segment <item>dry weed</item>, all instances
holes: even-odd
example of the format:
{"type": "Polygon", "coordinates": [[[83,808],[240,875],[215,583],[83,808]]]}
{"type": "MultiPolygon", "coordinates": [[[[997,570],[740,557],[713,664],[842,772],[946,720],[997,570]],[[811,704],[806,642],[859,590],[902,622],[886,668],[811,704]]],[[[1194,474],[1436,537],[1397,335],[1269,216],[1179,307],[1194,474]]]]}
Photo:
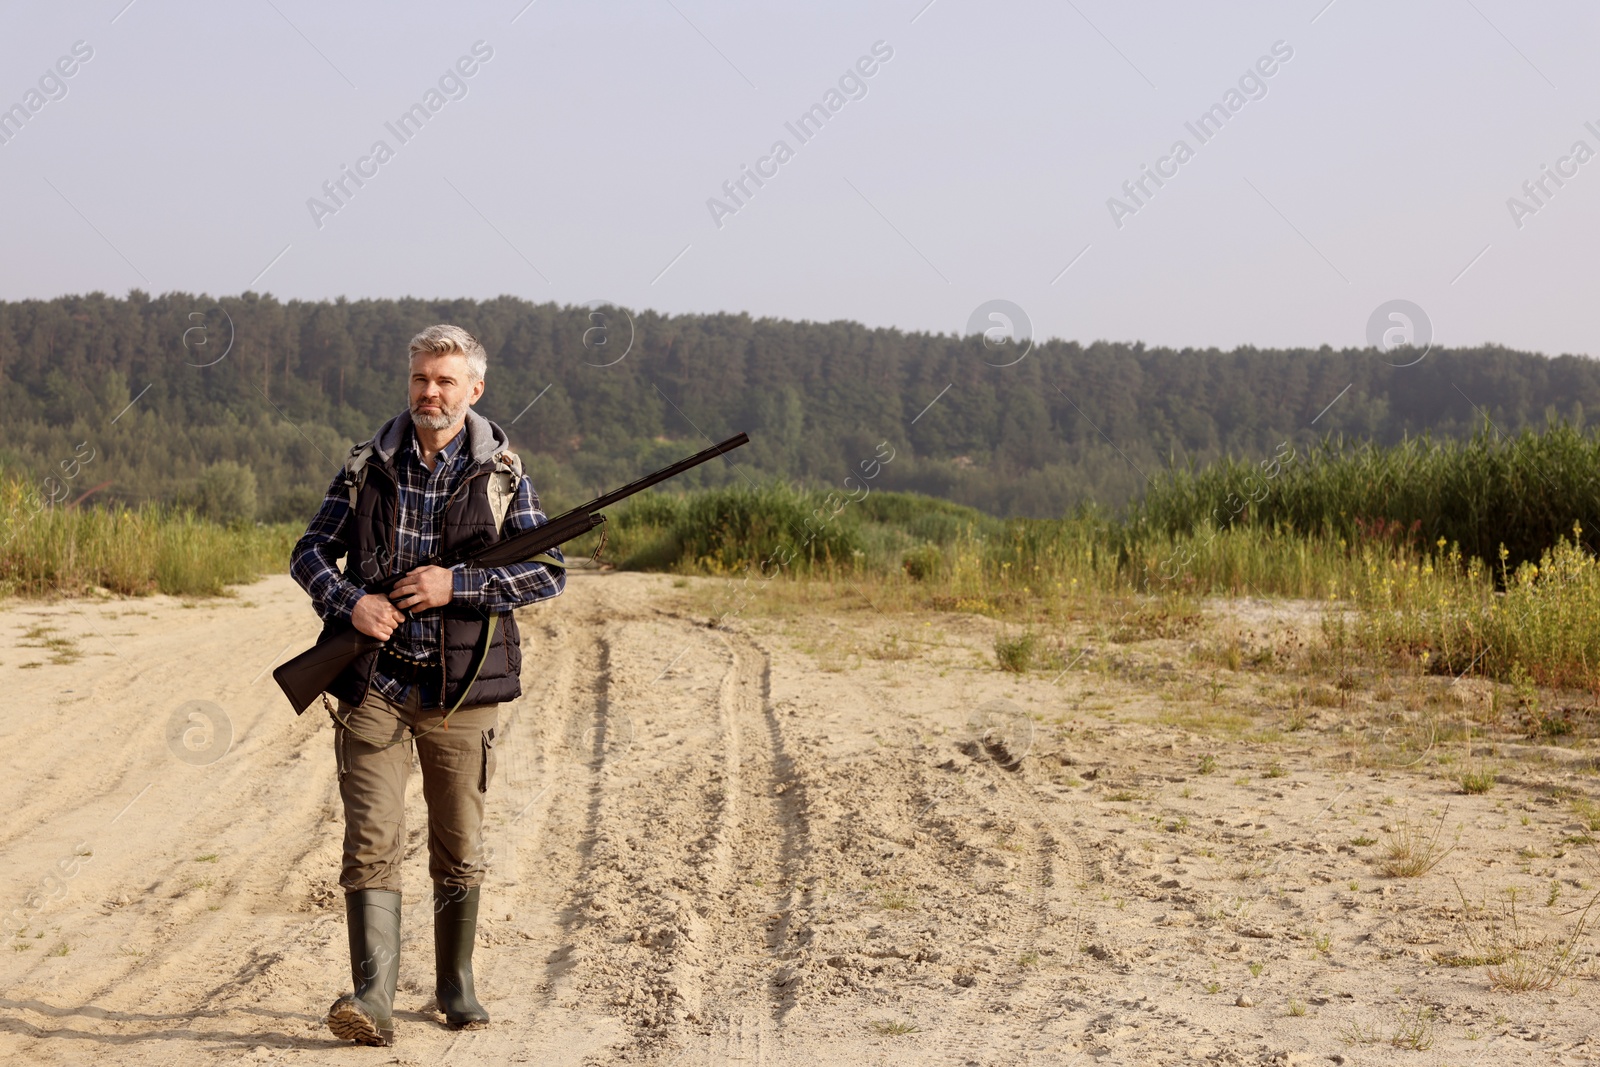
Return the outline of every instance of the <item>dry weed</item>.
{"type": "Polygon", "coordinates": [[[1456,841],[1447,847],[1440,847],[1439,840],[1449,810],[1447,806],[1437,825],[1430,830],[1426,824],[1412,821],[1408,815],[1403,815],[1394,830],[1386,832],[1388,837],[1384,847],[1384,854],[1379,868],[1390,877],[1418,877],[1430,871],[1446,856],[1454,850],[1459,840],[1459,828],[1456,841]]]}

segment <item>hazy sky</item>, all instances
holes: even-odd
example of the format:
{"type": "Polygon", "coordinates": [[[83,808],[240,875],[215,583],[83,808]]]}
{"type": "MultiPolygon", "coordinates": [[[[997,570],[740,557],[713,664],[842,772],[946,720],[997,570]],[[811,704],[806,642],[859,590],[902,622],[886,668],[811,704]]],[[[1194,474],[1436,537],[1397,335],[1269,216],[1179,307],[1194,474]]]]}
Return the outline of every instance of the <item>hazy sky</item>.
{"type": "Polygon", "coordinates": [[[1425,309],[1439,342],[1600,354],[1595,311],[1600,184],[1600,13],[1593,4],[1458,0],[1163,4],[954,0],[786,4],[667,0],[631,2],[316,3],[309,0],[97,0],[83,4],[0,4],[0,107],[23,107],[0,117],[0,298],[13,299],[93,291],[269,292],[280,298],[494,296],[827,320],[961,333],[978,305],[998,297],[1024,308],[1038,335],[1184,345],[1361,345],[1376,307],[1403,298],[1425,309]],[[1220,103],[1220,132],[1197,121],[1220,103]],[[393,131],[413,104],[426,119],[393,131]]]}

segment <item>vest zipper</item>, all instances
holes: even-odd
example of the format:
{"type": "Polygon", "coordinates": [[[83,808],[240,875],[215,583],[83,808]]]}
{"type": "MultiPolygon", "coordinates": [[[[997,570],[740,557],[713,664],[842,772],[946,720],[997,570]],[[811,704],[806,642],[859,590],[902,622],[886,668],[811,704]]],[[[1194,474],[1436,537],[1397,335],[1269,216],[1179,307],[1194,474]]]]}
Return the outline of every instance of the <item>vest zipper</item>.
{"type": "MultiPolygon", "coordinates": [[[[390,528],[393,541],[391,549],[391,560],[398,560],[398,525],[397,521],[398,495],[398,487],[396,481],[381,465],[371,464],[367,468],[369,475],[372,470],[378,470],[390,477],[393,501],[390,516],[390,528]]],[[[372,660],[358,703],[364,703],[371,691],[377,663],[380,657],[378,653],[373,653],[372,660]]],[[[359,514],[352,510],[351,520],[357,519],[359,514]]]]}
{"type": "MultiPolygon", "coordinates": [[[[448,673],[446,639],[446,619],[441,615],[439,633],[439,658],[441,666],[440,708],[449,707],[451,703],[448,692],[448,673]]],[[[487,476],[494,469],[490,467],[469,474],[447,497],[441,511],[441,521],[458,494],[477,478],[487,476]]],[[[439,541],[441,555],[444,549],[443,540],[444,529],[441,528],[439,541]]],[[[463,693],[463,697],[469,694],[463,693]]]]}

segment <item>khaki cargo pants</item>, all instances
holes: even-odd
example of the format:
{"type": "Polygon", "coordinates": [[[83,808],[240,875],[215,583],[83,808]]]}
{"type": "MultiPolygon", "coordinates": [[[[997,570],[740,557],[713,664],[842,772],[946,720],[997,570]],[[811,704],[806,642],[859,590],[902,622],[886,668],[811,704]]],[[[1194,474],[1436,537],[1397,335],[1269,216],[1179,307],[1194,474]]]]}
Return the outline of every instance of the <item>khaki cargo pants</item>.
{"type": "Polygon", "coordinates": [[[443,709],[420,709],[418,687],[411,687],[406,706],[398,705],[371,691],[359,707],[338,702],[334,741],[340,791],[346,815],[341,884],[346,893],[370,889],[400,891],[405,838],[404,798],[415,749],[421,768],[428,818],[429,871],[433,882],[464,889],[481,884],[486,867],[482,830],[486,792],[495,770],[494,744],[499,704],[464,706],[449,718],[448,726],[435,728],[443,717],[443,709]]]}

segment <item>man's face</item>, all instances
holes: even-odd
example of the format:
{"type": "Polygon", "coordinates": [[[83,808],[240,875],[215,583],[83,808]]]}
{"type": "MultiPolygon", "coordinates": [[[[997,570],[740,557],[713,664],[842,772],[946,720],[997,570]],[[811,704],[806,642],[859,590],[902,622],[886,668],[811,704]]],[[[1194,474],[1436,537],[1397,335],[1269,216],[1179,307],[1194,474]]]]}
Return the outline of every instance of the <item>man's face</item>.
{"type": "Polygon", "coordinates": [[[425,353],[412,357],[409,391],[411,417],[416,425],[432,430],[447,430],[464,420],[466,409],[480,398],[485,387],[482,379],[473,381],[465,356],[458,352],[443,354],[425,353]]]}

